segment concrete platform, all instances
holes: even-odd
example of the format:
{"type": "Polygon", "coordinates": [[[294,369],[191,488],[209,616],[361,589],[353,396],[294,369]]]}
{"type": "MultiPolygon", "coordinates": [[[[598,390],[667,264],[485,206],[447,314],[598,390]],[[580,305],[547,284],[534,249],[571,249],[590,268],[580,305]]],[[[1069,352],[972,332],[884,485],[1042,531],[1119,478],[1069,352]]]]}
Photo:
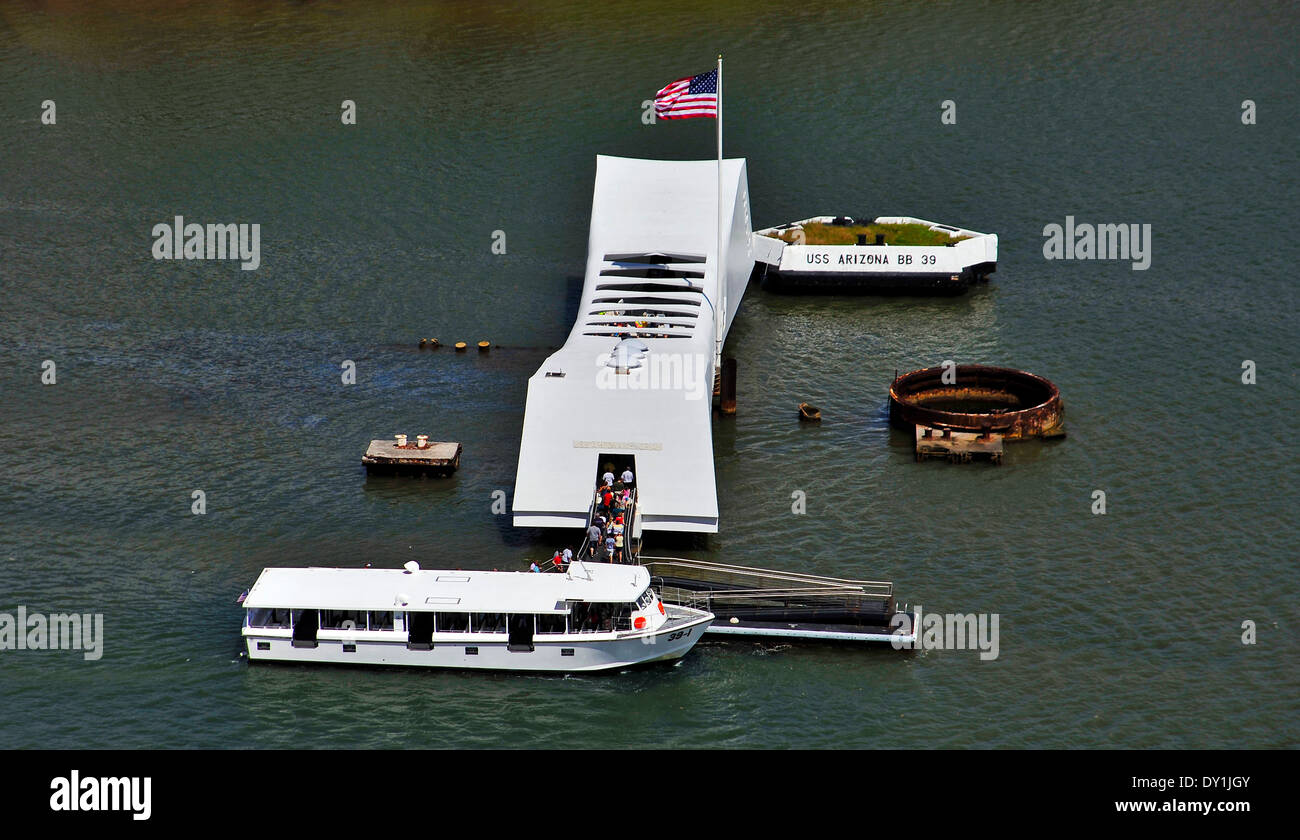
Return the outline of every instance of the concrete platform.
{"type": "Polygon", "coordinates": [[[380,474],[387,473],[407,473],[411,474],[428,473],[440,475],[449,475],[458,469],[463,446],[457,442],[430,442],[423,449],[413,442],[400,447],[395,439],[371,440],[362,461],[368,472],[380,474]]]}
{"type": "Polygon", "coordinates": [[[996,464],[1000,464],[1003,453],[1003,436],[994,433],[984,436],[974,433],[943,430],[918,425],[915,429],[915,447],[916,460],[921,461],[930,458],[945,458],[954,463],[965,463],[977,458],[985,458],[996,464]]]}

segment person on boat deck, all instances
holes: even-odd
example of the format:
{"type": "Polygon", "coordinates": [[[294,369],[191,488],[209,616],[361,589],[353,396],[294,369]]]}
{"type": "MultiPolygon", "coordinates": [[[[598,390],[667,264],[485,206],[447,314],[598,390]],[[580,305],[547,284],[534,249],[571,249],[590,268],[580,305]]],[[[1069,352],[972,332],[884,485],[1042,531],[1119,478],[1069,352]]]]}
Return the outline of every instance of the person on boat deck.
{"type": "Polygon", "coordinates": [[[626,486],[630,487],[634,485],[634,475],[629,465],[625,469],[621,476],[621,480],[626,486]]]}
{"type": "Polygon", "coordinates": [[[613,499],[610,508],[612,515],[616,519],[622,516],[626,507],[621,496],[613,499]]]}
{"type": "Polygon", "coordinates": [[[611,485],[614,483],[615,477],[612,471],[606,471],[602,477],[602,486],[611,485]]]}
{"type": "Polygon", "coordinates": [[[624,562],[623,559],[623,550],[624,540],[623,535],[620,533],[615,536],[615,562],[620,563],[624,562]]]}
{"type": "Polygon", "coordinates": [[[569,548],[566,547],[562,553],[562,561],[566,566],[572,562],[573,555],[573,551],[569,548]]]}
{"type": "Polygon", "coordinates": [[[615,497],[612,491],[608,490],[602,495],[602,502],[607,511],[615,501],[615,497]]]}
{"type": "Polygon", "coordinates": [[[613,559],[615,555],[616,541],[614,536],[608,536],[605,541],[606,554],[607,558],[607,562],[614,562],[613,559]]]}
{"type": "Polygon", "coordinates": [[[596,548],[603,536],[601,526],[594,524],[588,528],[589,555],[595,558],[596,548]]]}
{"type": "Polygon", "coordinates": [[[625,489],[625,487],[621,479],[615,481],[612,487],[612,489],[615,495],[621,496],[625,489]]]}
{"type": "Polygon", "coordinates": [[[561,571],[563,568],[564,559],[560,550],[556,550],[555,555],[551,558],[553,566],[561,571]]]}
{"type": "Polygon", "coordinates": [[[530,572],[540,573],[540,569],[535,562],[530,562],[530,572]]]}

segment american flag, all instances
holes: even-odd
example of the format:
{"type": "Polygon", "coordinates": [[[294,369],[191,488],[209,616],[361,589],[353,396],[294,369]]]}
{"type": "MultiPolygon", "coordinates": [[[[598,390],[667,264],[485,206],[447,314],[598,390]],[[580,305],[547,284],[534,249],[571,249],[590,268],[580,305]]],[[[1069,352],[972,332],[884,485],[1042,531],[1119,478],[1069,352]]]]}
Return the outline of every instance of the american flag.
{"type": "Polygon", "coordinates": [[[657,92],[655,100],[655,114],[658,119],[679,119],[699,117],[717,117],[718,70],[712,70],[706,73],[673,81],[657,92]]]}

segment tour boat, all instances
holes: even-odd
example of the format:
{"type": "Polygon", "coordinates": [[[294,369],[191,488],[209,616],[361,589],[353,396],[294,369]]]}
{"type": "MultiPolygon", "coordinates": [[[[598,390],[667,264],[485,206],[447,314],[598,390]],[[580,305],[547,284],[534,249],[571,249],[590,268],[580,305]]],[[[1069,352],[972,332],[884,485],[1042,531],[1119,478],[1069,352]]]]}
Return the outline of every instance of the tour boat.
{"type": "Polygon", "coordinates": [[[347,568],[266,568],[244,598],[245,618],[242,630],[250,660],[563,672],[596,671],[680,658],[692,648],[715,617],[711,612],[662,602],[650,585],[650,575],[644,567],[574,562],[561,574],[421,569],[412,561],[403,569],[347,568]]]}

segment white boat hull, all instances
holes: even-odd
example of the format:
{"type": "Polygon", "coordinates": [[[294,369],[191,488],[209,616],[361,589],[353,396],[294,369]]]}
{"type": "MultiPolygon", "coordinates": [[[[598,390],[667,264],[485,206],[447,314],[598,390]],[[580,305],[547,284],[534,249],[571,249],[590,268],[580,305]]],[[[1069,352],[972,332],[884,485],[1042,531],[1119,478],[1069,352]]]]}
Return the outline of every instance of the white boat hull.
{"type": "Polygon", "coordinates": [[[532,650],[509,650],[505,634],[435,634],[431,650],[409,649],[403,633],[347,633],[343,631],[320,631],[314,647],[294,647],[291,631],[244,626],[242,631],[250,660],[307,663],[322,663],[542,672],[585,672],[606,670],[680,658],[696,644],[714,618],[711,613],[667,605],[669,621],[657,630],[574,634],[551,637],[543,635],[534,636],[532,650]]]}

